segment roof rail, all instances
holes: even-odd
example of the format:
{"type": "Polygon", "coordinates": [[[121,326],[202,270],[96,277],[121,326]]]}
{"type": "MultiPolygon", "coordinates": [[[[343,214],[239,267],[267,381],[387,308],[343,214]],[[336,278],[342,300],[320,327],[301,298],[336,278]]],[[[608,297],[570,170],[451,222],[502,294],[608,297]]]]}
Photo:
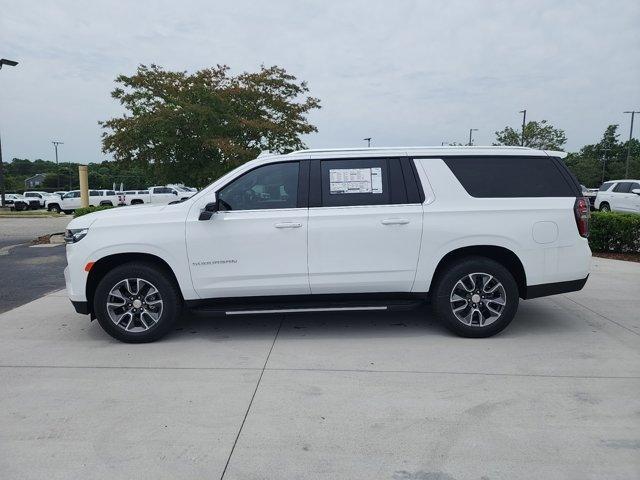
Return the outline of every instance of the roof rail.
{"type": "Polygon", "coordinates": [[[508,149],[531,150],[531,147],[515,146],[506,146],[502,145],[496,146],[449,146],[421,146],[399,147],[366,147],[344,148],[311,149],[304,149],[291,152],[287,155],[292,155],[304,153],[320,153],[343,152],[375,151],[392,150],[427,150],[431,149],[435,150],[458,149],[480,150],[487,149],[508,149]]]}

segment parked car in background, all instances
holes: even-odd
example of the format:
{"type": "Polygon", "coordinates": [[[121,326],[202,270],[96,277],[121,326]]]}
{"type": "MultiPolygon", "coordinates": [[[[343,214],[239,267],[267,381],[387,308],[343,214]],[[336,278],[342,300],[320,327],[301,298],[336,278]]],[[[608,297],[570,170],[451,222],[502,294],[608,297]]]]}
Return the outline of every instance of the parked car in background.
{"type": "Polygon", "coordinates": [[[588,188],[584,185],[580,185],[582,192],[583,196],[588,199],[588,200],[590,204],[590,207],[593,211],[594,207],[595,200],[598,190],[599,189],[592,188],[588,188]]]}
{"type": "Polygon", "coordinates": [[[67,191],[56,191],[54,192],[53,193],[53,194],[61,197],[67,193],[69,192],[67,191]]]}
{"type": "Polygon", "coordinates": [[[44,208],[46,200],[50,195],[49,193],[42,191],[25,191],[23,194],[24,197],[29,199],[31,204],[31,209],[37,204],[36,208],[44,208]]]}
{"type": "Polygon", "coordinates": [[[233,314],[344,310],[381,310],[416,307],[430,300],[437,315],[447,327],[461,336],[486,337],[502,331],[514,319],[520,300],[580,290],[587,281],[592,256],[588,245],[589,207],[580,187],[561,159],[565,153],[510,147],[426,147],[377,149],[309,150],[284,155],[262,156],[233,170],[188,200],[175,204],[94,212],[71,220],[65,235],[67,249],[66,290],[77,312],[95,316],[106,333],[125,342],[152,342],[171,330],[183,308],[233,314]]]}
{"type": "Polygon", "coordinates": [[[7,193],[9,194],[5,194],[5,205],[10,207],[12,209],[18,211],[28,210],[30,207],[29,199],[25,198],[23,195],[19,194],[11,193],[7,193]]]}
{"type": "Polygon", "coordinates": [[[197,193],[183,187],[173,186],[153,186],[146,190],[130,190],[124,192],[124,203],[127,205],[134,205],[151,203],[152,204],[168,204],[183,201],[191,197],[197,193]]]}
{"type": "Polygon", "coordinates": [[[600,211],[616,211],[623,212],[640,213],[640,180],[626,179],[624,180],[614,180],[603,183],[598,192],[593,206],[600,211]]]}
{"type": "MultiPolygon", "coordinates": [[[[65,193],[62,197],[54,196],[46,201],[46,207],[48,211],[71,213],[76,209],[81,208],[81,194],[79,189],[65,193]]],[[[115,206],[119,204],[118,196],[114,190],[89,190],[89,206],[97,206],[104,205],[115,206]]]]}
{"type": "Polygon", "coordinates": [[[140,204],[149,203],[149,190],[128,190],[123,192],[123,200],[125,205],[136,205],[140,204]]]}

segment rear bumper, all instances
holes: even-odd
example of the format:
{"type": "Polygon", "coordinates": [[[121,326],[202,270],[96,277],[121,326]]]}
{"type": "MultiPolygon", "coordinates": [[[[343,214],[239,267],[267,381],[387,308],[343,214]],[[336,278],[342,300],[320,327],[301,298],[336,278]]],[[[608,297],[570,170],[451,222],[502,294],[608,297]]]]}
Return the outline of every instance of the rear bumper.
{"type": "Polygon", "coordinates": [[[527,286],[525,294],[522,298],[529,299],[577,291],[582,290],[588,279],[588,274],[585,278],[577,280],[559,282],[542,284],[527,286]]]}

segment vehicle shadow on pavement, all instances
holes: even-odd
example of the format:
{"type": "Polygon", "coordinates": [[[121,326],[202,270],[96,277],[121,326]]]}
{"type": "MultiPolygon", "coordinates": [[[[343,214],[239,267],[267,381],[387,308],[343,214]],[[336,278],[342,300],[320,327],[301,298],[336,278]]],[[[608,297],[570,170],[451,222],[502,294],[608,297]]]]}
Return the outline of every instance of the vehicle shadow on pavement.
{"type": "MultiPolygon", "coordinates": [[[[448,337],[454,336],[435,318],[428,304],[415,310],[405,311],[328,312],[254,315],[210,316],[185,312],[173,331],[168,334],[162,341],[168,342],[183,340],[187,337],[197,337],[215,340],[230,338],[259,339],[272,338],[280,326],[279,335],[289,338],[333,338],[342,337],[364,338],[429,336],[448,337]]],[[[518,313],[512,323],[501,333],[499,337],[518,337],[532,335],[551,335],[576,329],[576,321],[567,321],[576,316],[575,312],[569,312],[554,302],[547,300],[534,300],[521,303],[518,313]]]]}

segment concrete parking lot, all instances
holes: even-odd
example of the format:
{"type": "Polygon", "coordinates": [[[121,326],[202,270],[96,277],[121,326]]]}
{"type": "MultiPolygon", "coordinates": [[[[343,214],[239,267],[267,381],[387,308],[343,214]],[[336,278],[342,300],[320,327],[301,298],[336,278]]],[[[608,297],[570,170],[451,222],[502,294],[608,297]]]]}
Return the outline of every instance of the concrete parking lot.
{"type": "Polygon", "coordinates": [[[72,216],[66,216],[62,215],[57,217],[40,217],[36,218],[20,217],[0,217],[0,248],[18,244],[28,242],[41,235],[63,232],[69,222],[72,220],[72,216]]]}
{"type": "Polygon", "coordinates": [[[523,302],[514,323],[498,337],[474,340],[454,337],[432,320],[428,312],[323,314],[218,318],[187,317],[170,336],[155,344],[127,345],[111,340],[94,321],[74,313],[62,290],[0,315],[0,478],[37,479],[103,478],[348,479],[456,480],[469,479],[635,479],[640,477],[640,264],[595,258],[592,276],[583,292],[523,302]]]}

